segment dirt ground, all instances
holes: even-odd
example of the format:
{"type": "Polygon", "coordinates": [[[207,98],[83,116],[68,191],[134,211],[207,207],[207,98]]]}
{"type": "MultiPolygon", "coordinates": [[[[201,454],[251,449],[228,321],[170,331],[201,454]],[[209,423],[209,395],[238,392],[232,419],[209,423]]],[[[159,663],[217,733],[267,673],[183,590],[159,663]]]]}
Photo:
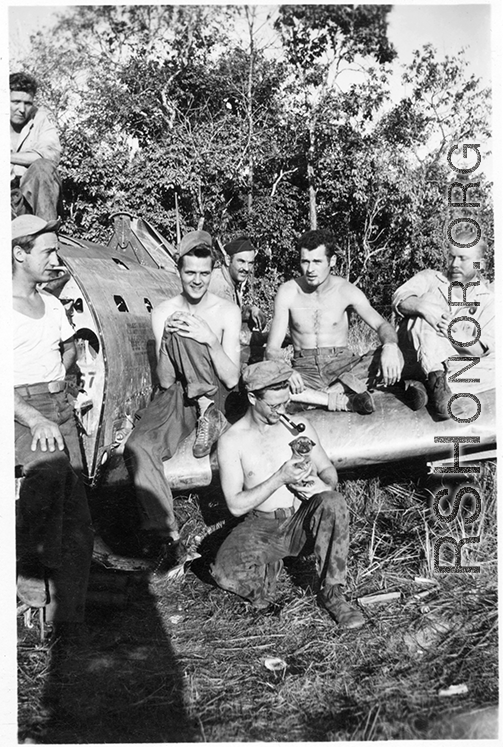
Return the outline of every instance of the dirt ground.
{"type": "MultiPolygon", "coordinates": [[[[341,631],[315,601],[316,575],[312,556],[287,564],[280,581],[278,605],[267,613],[254,612],[243,601],[211,585],[207,570],[215,538],[203,535],[226,515],[215,492],[176,499],[176,510],[186,533],[203,552],[182,577],[174,581],[163,572],[130,574],[93,567],[91,586],[95,600],[87,609],[88,641],[62,657],[56,648],[39,642],[37,622],[29,629],[18,622],[19,742],[52,744],[267,741],[335,741],[400,739],[496,737],[498,685],[496,552],[494,524],[495,508],[494,468],[481,477],[488,505],[478,557],[482,573],[432,576],[428,546],[437,528],[418,487],[397,473],[392,479],[349,480],[344,486],[353,519],[348,594],[354,599],[370,594],[398,592],[392,600],[363,608],[368,624],[359,631],[341,631]],[[265,665],[268,657],[280,658],[285,666],[273,672],[265,665]]],[[[116,550],[131,553],[135,548],[116,538],[133,537],[134,519],[124,494],[101,500],[100,513],[109,519],[102,526],[103,534],[116,550]]]]}

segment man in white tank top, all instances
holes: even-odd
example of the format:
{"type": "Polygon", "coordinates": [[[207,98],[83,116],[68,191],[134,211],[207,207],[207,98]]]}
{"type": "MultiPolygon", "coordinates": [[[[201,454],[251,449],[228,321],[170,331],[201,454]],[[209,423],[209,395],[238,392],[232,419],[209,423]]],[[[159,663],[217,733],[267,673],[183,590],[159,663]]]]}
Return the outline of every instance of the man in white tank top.
{"type": "Polygon", "coordinates": [[[93,534],[86,494],[80,475],[82,466],[78,436],[71,403],[66,392],[65,373],[75,360],[73,331],[61,302],[55,297],[38,289],[38,284],[52,279],[59,264],[57,235],[58,221],[46,221],[37,216],[23,215],[12,221],[12,263],[13,267],[15,444],[16,470],[23,478],[20,490],[17,535],[18,579],[18,598],[32,607],[47,605],[46,616],[60,636],[74,636],[84,618],[84,608],[93,544],[93,534]]]}

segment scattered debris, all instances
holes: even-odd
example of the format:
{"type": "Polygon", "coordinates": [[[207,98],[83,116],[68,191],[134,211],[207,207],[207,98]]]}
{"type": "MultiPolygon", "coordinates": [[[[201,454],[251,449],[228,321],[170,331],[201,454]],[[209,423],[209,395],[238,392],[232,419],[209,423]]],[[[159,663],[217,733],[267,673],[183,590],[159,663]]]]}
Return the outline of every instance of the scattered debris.
{"type": "Polygon", "coordinates": [[[269,670],[275,672],[281,672],[285,670],[287,666],[286,662],[282,658],[276,657],[266,657],[263,662],[265,667],[269,670]]]}
{"type": "Polygon", "coordinates": [[[434,579],[432,579],[425,577],[417,576],[414,578],[414,582],[420,584],[425,584],[438,586],[438,582],[434,579]]]}
{"type": "Polygon", "coordinates": [[[184,616],[181,614],[177,614],[169,617],[169,622],[175,625],[178,624],[184,620],[184,616]]]}
{"type": "Polygon", "coordinates": [[[457,695],[468,694],[468,689],[467,684],[463,683],[456,685],[452,685],[445,689],[440,690],[438,693],[439,697],[448,697],[457,695]]]}
{"type": "Polygon", "coordinates": [[[358,603],[364,606],[368,606],[379,603],[384,603],[393,601],[401,599],[401,594],[400,590],[395,592],[386,592],[368,595],[358,598],[358,603]]]}

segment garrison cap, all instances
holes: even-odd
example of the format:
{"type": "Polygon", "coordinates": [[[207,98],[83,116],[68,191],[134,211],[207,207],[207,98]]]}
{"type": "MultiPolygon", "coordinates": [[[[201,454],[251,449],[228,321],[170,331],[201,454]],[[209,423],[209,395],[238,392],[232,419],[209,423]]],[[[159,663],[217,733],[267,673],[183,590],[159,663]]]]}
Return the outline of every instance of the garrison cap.
{"type": "Polygon", "coordinates": [[[251,242],[249,238],[241,236],[228,243],[224,246],[224,250],[227,255],[231,256],[241,252],[250,251],[257,251],[251,242]]]}
{"type": "Polygon", "coordinates": [[[181,258],[191,250],[199,246],[204,245],[208,247],[211,251],[212,245],[212,237],[208,232],[199,230],[190,232],[183,236],[179,244],[178,253],[179,258],[181,258]]]}
{"type": "Polygon", "coordinates": [[[290,365],[284,361],[274,361],[262,361],[248,366],[243,370],[242,378],[247,391],[256,391],[279,383],[288,381],[293,371],[290,365]]]}
{"type": "Polygon", "coordinates": [[[55,220],[47,221],[37,216],[29,214],[24,214],[11,221],[11,236],[13,240],[23,237],[34,237],[42,233],[57,232],[61,224],[61,220],[55,220]]]}

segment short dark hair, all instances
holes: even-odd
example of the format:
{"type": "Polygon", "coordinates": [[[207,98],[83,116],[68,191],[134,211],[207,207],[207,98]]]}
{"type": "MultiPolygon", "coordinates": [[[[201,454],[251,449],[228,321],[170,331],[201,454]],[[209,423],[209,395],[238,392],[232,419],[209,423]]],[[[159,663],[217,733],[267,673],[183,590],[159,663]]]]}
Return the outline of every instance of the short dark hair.
{"type": "Polygon", "coordinates": [[[9,85],[10,91],[22,91],[35,96],[38,86],[34,77],[27,73],[20,72],[11,74],[9,78],[9,85]]]}
{"type": "Polygon", "coordinates": [[[304,232],[297,241],[297,248],[300,253],[300,249],[306,249],[310,251],[316,249],[321,245],[325,245],[326,254],[329,259],[335,254],[335,240],[333,235],[328,229],[315,229],[304,232]]]}
{"type": "Polygon", "coordinates": [[[36,239],[40,234],[35,235],[23,236],[12,240],[12,250],[15,246],[19,246],[22,249],[27,253],[30,253],[35,244],[36,239]]]}
{"type": "Polygon", "coordinates": [[[180,257],[177,262],[177,266],[179,271],[183,268],[183,262],[185,257],[190,256],[194,256],[202,258],[209,257],[211,258],[211,265],[213,270],[215,262],[215,255],[212,249],[206,244],[201,244],[195,247],[194,247],[185,254],[180,257]]]}
{"type": "Polygon", "coordinates": [[[263,399],[266,392],[270,390],[275,391],[282,390],[288,388],[289,384],[288,380],[283,380],[285,381],[278,382],[257,390],[253,390],[252,393],[259,399],[263,399]]]}

